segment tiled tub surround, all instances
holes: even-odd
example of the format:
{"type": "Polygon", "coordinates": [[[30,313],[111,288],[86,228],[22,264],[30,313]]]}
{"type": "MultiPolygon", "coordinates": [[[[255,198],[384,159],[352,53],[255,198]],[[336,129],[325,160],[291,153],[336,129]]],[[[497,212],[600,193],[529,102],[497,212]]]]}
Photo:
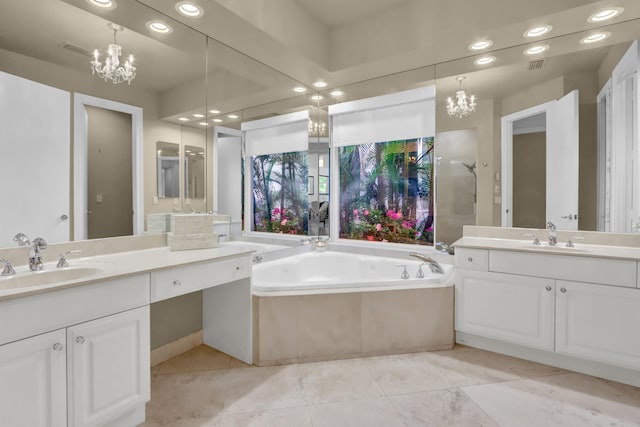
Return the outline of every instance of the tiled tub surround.
{"type": "Polygon", "coordinates": [[[384,258],[333,252],[312,252],[254,266],[253,275],[253,362],[259,366],[349,358],[365,356],[449,349],[453,346],[453,266],[445,265],[445,275],[433,275],[427,266],[423,266],[425,279],[414,279],[419,263],[408,259],[384,258]],[[398,264],[406,265],[411,279],[400,279],[402,268],[398,264]]]}
{"type": "Polygon", "coordinates": [[[558,233],[558,244],[551,248],[546,242],[546,230],[465,227],[465,236],[456,243],[455,318],[456,342],[486,349],[638,386],[640,382],[640,342],[637,338],[640,321],[640,250],[637,246],[640,236],[575,231],[558,233]],[[565,247],[565,241],[581,236],[585,240],[574,240],[575,247],[565,247]],[[525,234],[535,234],[543,244],[538,246],[531,243],[531,237],[525,234]]]}

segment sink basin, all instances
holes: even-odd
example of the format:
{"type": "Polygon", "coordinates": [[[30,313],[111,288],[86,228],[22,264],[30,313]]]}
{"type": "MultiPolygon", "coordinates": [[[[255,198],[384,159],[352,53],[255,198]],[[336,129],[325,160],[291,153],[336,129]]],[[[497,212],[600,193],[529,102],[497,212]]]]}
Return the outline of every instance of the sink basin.
{"type": "Polygon", "coordinates": [[[22,288],[27,287],[47,285],[59,282],[65,282],[90,277],[102,273],[103,269],[92,267],[69,267],[71,268],[44,270],[36,272],[26,271],[19,272],[13,276],[6,276],[0,277],[0,289],[22,288]]]}
{"type": "Polygon", "coordinates": [[[527,243],[522,246],[523,248],[537,250],[543,252],[568,253],[586,253],[590,251],[582,248],[572,247],[567,247],[563,244],[559,244],[556,246],[543,245],[543,244],[539,245],[535,245],[531,243],[527,243]]]}

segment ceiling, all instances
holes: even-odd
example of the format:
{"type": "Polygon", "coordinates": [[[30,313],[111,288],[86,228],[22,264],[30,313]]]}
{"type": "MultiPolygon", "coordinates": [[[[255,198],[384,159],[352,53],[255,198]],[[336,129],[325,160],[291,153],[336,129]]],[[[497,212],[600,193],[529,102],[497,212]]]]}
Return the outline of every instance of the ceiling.
{"type": "Polygon", "coordinates": [[[139,69],[135,87],[160,94],[160,116],[175,121],[183,113],[200,112],[207,103],[224,113],[243,110],[258,116],[266,116],[302,108],[315,103],[309,100],[313,82],[320,79],[328,82],[321,105],[417,87],[438,79],[439,89],[456,90],[455,75],[466,74],[465,83],[481,97],[498,97],[524,85],[530,86],[563,73],[597,68],[607,56],[608,47],[640,38],[640,0],[495,0],[489,1],[445,0],[195,0],[206,11],[202,18],[188,19],[175,11],[175,0],[117,0],[119,6],[111,11],[96,10],[85,0],[0,0],[0,48],[56,64],[83,74],[88,72],[88,57],[80,52],[106,46],[113,37],[106,24],[115,21],[126,29],[117,36],[126,53],[134,51],[139,69]],[[529,60],[521,53],[530,42],[521,36],[526,29],[538,24],[551,24],[554,31],[543,41],[551,46],[542,69],[531,73],[527,69],[529,60]],[[606,26],[613,34],[600,46],[581,46],[577,40],[599,26],[587,22],[586,17],[605,6],[623,6],[625,12],[606,26]],[[477,55],[468,50],[469,43],[489,37],[494,43],[490,50],[497,59],[494,65],[481,67],[472,64],[477,55]],[[165,36],[151,33],[144,24],[152,18],[159,18],[170,24],[174,32],[165,36]],[[297,85],[307,86],[307,95],[296,95],[290,90],[297,85]],[[335,88],[344,89],[345,96],[333,97],[328,93],[335,88]]]}

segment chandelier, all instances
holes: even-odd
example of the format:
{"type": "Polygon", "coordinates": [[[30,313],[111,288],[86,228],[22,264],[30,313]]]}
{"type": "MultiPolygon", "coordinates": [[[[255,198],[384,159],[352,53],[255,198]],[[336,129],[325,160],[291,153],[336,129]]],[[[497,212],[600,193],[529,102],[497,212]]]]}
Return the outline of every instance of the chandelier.
{"type": "Polygon", "coordinates": [[[117,44],[116,37],[117,32],[125,30],[122,26],[114,23],[108,23],[108,27],[114,32],[114,43],[108,45],[107,52],[104,64],[99,59],[100,53],[96,48],[93,53],[94,58],[90,61],[92,73],[97,75],[106,81],[111,80],[114,85],[126,81],[129,85],[136,75],[136,67],[133,65],[134,59],[133,55],[129,55],[123,66],[120,65],[120,57],[122,53],[122,47],[117,44]]]}
{"type": "Polygon", "coordinates": [[[308,127],[308,132],[309,136],[316,137],[328,137],[328,130],[326,122],[320,120],[318,121],[309,120],[308,127]]]}
{"type": "Polygon", "coordinates": [[[448,97],[446,107],[448,115],[453,117],[462,118],[466,117],[475,111],[476,103],[475,96],[470,94],[469,98],[463,89],[461,88],[462,82],[465,78],[463,75],[455,78],[459,83],[459,90],[455,93],[456,100],[455,101],[450,97],[448,97]]]}

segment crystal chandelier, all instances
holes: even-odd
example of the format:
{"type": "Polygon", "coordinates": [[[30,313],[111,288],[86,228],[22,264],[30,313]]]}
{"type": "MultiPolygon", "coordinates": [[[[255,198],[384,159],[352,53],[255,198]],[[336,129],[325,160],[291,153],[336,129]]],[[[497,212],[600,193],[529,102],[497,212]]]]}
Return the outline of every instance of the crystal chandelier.
{"type": "Polygon", "coordinates": [[[448,115],[460,118],[466,117],[475,111],[476,103],[475,96],[471,94],[468,98],[464,90],[461,89],[462,82],[465,78],[464,76],[460,76],[455,79],[459,82],[459,89],[456,93],[456,102],[450,97],[448,97],[446,107],[448,115]]]}
{"type": "Polygon", "coordinates": [[[90,61],[92,73],[97,75],[106,81],[111,80],[114,85],[126,81],[129,85],[136,75],[136,67],[133,65],[134,59],[133,55],[129,55],[123,66],[120,65],[120,57],[122,53],[122,47],[117,44],[116,37],[117,32],[125,30],[122,26],[114,23],[109,23],[108,26],[114,33],[114,40],[113,44],[108,44],[107,53],[104,64],[99,61],[100,53],[96,48],[93,53],[94,58],[90,61]]]}
{"type": "Polygon", "coordinates": [[[308,127],[308,132],[309,136],[316,137],[328,137],[328,131],[326,122],[320,120],[318,121],[309,120],[308,127]]]}

